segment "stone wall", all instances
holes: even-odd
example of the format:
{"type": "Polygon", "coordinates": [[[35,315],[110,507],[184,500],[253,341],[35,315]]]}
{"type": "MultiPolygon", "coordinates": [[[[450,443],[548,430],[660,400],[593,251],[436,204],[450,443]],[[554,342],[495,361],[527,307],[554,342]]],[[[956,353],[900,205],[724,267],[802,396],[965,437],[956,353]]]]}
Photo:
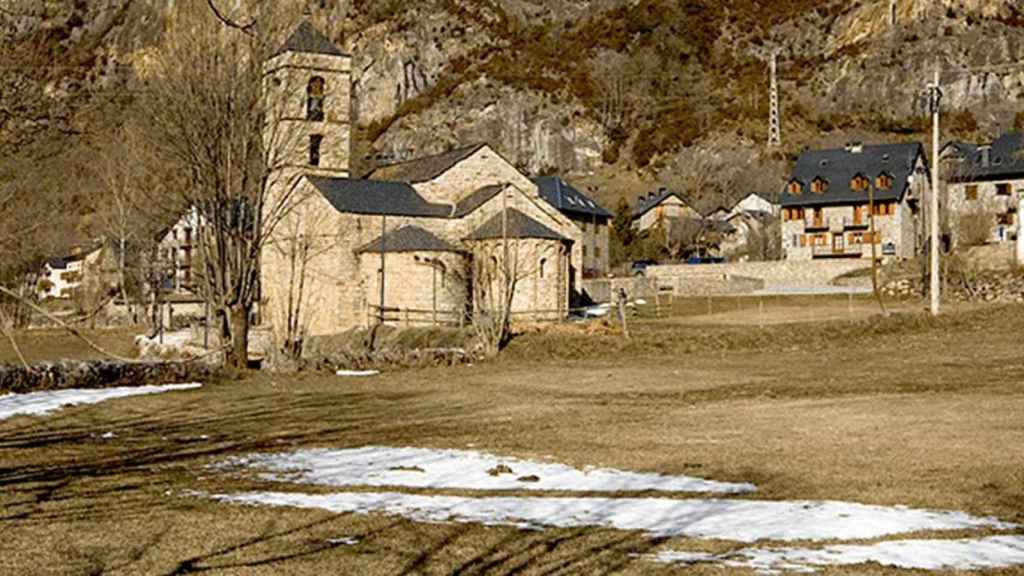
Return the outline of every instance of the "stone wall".
{"type": "Polygon", "coordinates": [[[210,367],[200,362],[184,363],[124,363],[101,361],[63,361],[52,363],[35,364],[30,371],[19,365],[0,365],[0,393],[18,393],[75,388],[87,389],[179,383],[205,379],[211,375],[210,367]]]}
{"type": "Polygon", "coordinates": [[[414,184],[414,188],[429,202],[454,204],[476,191],[486,186],[511,184],[523,190],[531,190],[538,194],[536,185],[488,146],[484,146],[469,157],[461,161],[433,180],[414,184]]]}
{"type": "MultiPolygon", "coordinates": [[[[870,218],[866,202],[857,217],[855,206],[850,205],[821,207],[818,217],[812,208],[806,208],[804,218],[784,220],[782,224],[782,245],[787,260],[811,260],[818,256],[830,256],[833,252],[833,238],[835,234],[843,234],[843,254],[870,260],[872,253],[870,239],[870,218]],[[820,222],[820,228],[810,228],[815,222],[820,222]]],[[[916,251],[915,215],[906,200],[894,207],[895,214],[875,215],[875,229],[879,236],[877,256],[884,257],[912,258],[916,251]],[[883,246],[893,245],[896,253],[884,254],[883,246]]],[[[888,206],[892,204],[880,204],[875,207],[888,206]]]]}
{"type": "Polygon", "coordinates": [[[636,224],[639,230],[648,230],[657,226],[667,220],[690,219],[700,219],[703,217],[693,209],[678,198],[674,196],[670,196],[659,205],[645,212],[638,220],[636,224]]]}
{"type": "Polygon", "coordinates": [[[750,262],[702,265],[670,265],[649,267],[645,273],[659,282],[675,282],[679,289],[690,292],[694,291],[684,287],[688,283],[693,286],[754,286],[753,281],[761,281],[764,289],[828,287],[835,278],[853,271],[868,267],[870,263],[857,259],[852,260],[794,260],[763,262],[750,262]]]}
{"type": "MultiPolygon", "coordinates": [[[[466,255],[447,252],[408,252],[404,253],[386,253],[384,262],[387,280],[383,304],[384,308],[397,308],[404,311],[400,315],[384,314],[389,321],[416,325],[438,323],[459,323],[465,310],[469,274],[466,255]]],[[[367,304],[375,306],[380,306],[380,253],[366,252],[360,255],[361,279],[366,295],[367,304]]]]}
{"type": "Polygon", "coordinates": [[[1009,180],[986,182],[950,183],[948,187],[948,225],[956,240],[960,240],[959,221],[961,217],[976,211],[988,213],[992,216],[990,242],[1007,242],[1016,238],[1018,194],[1024,190],[1024,180],[1009,180]],[[1009,194],[998,194],[998,184],[1009,184],[1009,194]],[[975,199],[967,199],[967,186],[973,186],[976,191],[975,199]],[[998,219],[999,215],[1005,215],[1002,224],[998,219]]]}

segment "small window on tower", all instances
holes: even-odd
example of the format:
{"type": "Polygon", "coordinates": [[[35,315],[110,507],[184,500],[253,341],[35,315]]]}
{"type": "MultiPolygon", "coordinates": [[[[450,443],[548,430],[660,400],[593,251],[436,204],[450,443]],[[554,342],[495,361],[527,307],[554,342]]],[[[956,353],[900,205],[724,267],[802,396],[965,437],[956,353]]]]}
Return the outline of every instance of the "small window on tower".
{"type": "Polygon", "coordinates": [[[323,139],[323,135],[310,135],[309,158],[309,165],[314,166],[319,166],[321,158],[321,148],[323,139]]]}
{"type": "Polygon", "coordinates": [[[322,77],[317,76],[311,79],[307,87],[307,120],[314,121],[324,121],[325,81],[322,77]]]}

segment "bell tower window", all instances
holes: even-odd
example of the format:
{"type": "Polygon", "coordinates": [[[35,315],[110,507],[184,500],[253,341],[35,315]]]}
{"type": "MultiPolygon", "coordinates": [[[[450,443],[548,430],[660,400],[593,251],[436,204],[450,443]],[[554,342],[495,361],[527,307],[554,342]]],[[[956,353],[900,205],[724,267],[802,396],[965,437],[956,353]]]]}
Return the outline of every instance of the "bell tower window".
{"type": "Polygon", "coordinates": [[[309,156],[309,165],[314,166],[319,166],[321,158],[321,148],[323,139],[323,135],[310,135],[309,156]]]}
{"type": "Polygon", "coordinates": [[[306,109],[308,121],[323,121],[325,117],[324,107],[325,101],[325,80],[319,76],[315,76],[309,82],[307,86],[307,104],[306,109]]]}

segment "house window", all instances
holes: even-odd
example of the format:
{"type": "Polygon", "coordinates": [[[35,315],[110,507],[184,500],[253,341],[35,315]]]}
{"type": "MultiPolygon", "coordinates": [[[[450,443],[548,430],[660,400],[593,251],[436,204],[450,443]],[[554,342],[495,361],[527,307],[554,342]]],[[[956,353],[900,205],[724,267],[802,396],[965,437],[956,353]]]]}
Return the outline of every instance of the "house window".
{"type": "Polygon", "coordinates": [[[307,87],[307,104],[306,111],[307,120],[312,121],[324,121],[325,82],[322,77],[316,76],[311,79],[307,87]]]}
{"type": "Polygon", "coordinates": [[[802,184],[798,181],[795,180],[790,182],[788,186],[788,193],[793,196],[799,196],[802,191],[802,184]]]}
{"type": "Polygon", "coordinates": [[[997,183],[996,192],[997,195],[1007,196],[1011,195],[1011,185],[1007,183],[1002,183],[998,184],[997,183]]]}
{"type": "Polygon", "coordinates": [[[870,182],[867,178],[862,175],[857,175],[852,179],[851,184],[851,189],[858,192],[865,191],[869,188],[870,182]]]}
{"type": "Polygon", "coordinates": [[[978,196],[978,185],[967,185],[965,188],[965,196],[966,200],[977,200],[978,196]]]}
{"type": "Polygon", "coordinates": [[[595,246],[594,249],[594,257],[596,258],[600,258],[601,256],[601,250],[600,246],[595,246]]]}
{"type": "Polygon", "coordinates": [[[587,246],[585,244],[582,248],[582,254],[584,258],[586,258],[588,254],[587,246]]]}
{"type": "Polygon", "coordinates": [[[828,188],[828,183],[825,179],[817,178],[811,183],[811,189],[812,193],[821,194],[825,193],[828,188]]]}
{"type": "Polygon", "coordinates": [[[887,190],[891,188],[893,184],[893,179],[891,175],[885,174],[880,174],[876,179],[876,188],[883,190],[887,190]]]}
{"type": "Polygon", "coordinates": [[[314,166],[319,166],[321,158],[321,148],[323,139],[323,135],[310,135],[309,158],[309,165],[314,166]]]}
{"type": "Polygon", "coordinates": [[[538,270],[539,278],[543,279],[545,275],[545,271],[547,259],[543,258],[539,260],[539,266],[538,270]]]}

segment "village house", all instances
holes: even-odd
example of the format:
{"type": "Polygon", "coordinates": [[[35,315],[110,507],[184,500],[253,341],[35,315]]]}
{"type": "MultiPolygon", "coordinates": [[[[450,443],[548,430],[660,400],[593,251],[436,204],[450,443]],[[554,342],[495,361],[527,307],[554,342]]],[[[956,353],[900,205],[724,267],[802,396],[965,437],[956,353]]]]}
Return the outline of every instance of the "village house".
{"type": "MultiPolygon", "coordinates": [[[[948,184],[945,201],[947,218],[946,225],[956,243],[960,243],[964,238],[964,219],[973,217],[988,222],[988,242],[993,243],[1016,241],[1017,232],[1018,195],[1024,191],[1024,134],[1004,134],[990,144],[977,145],[954,142],[947,144],[942,151],[942,163],[948,184]]],[[[982,237],[971,241],[984,241],[982,237]]]]}
{"type": "Polygon", "coordinates": [[[604,277],[610,271],[609,248],[609,225],[613,215],[568,183],[556,176],[533,178],[533,183],[538,186],[542,198],[571,220],[582,232],[582,257],[584,278],[604,277]]]}
{"type": "Polygon", "coordinates": [[[853,144],[843,148],[802,152],[796,164],[790,180],[781,196],[783,251],[787,260],[801,260],[843,258],[872,258],[872,243],[879,258],[911,258],[917,253],[920,230],[917,216],[920,202],[930,188],[927,176],[927,161],[922,144],[916,143],[879,145],[853,144]]]}
{"type": "Polygon", "coordinates": [[[261,260],[264,321],[271,323],[277,342],[290,336],[286,331],[301,324],[302,337],[332,334],[381,322],[407,324],[460,323],[484,309],[513,283],[512,314],[516,321],[556,320],[568,316],[571,295],[583,275],[581,228],[543,198],[537,185],[488,145],[480,144],[431,156],[380,167],[364,178],[351,178],[349,166],[351,59],[306,21],[265,66],[267,96],[283,119],[268,126],[265,138],[278,159],[269,206],[284,197],[289,209],[277,226],[261,260]],[[498,278],[510,270],[510,283],[498,278]]]}
{"type": "Polygon", "coordinates": [[[667,188],[662,187],[658,191],[639,196],[632,212],[633,227],[639,232],[643,232],[659,227],[664,227],[671,221],[693,220],[698,221],[703,220],[703,215],[685,199],[682,195],[667,188]]]}

